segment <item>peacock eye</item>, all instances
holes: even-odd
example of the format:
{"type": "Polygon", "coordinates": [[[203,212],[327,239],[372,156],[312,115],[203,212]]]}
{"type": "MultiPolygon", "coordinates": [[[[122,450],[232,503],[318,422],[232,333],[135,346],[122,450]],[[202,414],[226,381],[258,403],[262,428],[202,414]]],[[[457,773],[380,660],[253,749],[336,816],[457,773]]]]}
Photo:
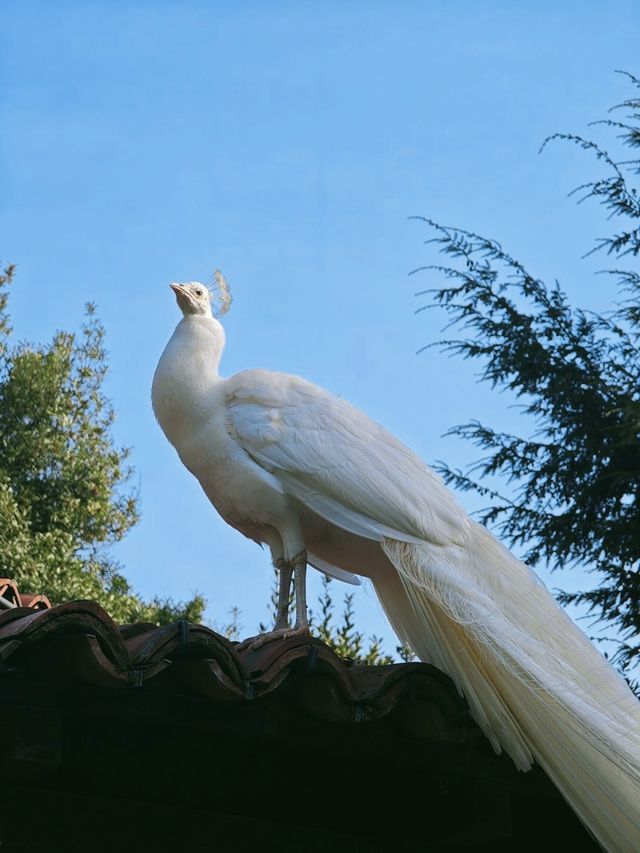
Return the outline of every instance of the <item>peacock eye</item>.
{"type": "Polygon", "coordinates": [[[202,296],[203,291],[199,289],[197,291],[196,289],[196,294],[198,297],[202,296]]]}

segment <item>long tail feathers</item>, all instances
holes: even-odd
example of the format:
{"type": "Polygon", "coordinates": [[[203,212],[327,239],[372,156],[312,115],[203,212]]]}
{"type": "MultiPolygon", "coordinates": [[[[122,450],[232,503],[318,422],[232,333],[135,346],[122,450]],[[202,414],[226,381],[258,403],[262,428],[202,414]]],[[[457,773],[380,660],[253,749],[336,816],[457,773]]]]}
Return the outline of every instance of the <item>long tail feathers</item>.
{"type": "Polygon", "coordinates": [[[436,665],[452,678],[469,703],[471,714],[498,752],[503,747],[520,770],[530,769],[533,759],[540,764],[586,826],[606,850],[622,853],[640,851],[640,704],[627,685],[560,608],[535,573],[509,553],[483,526],[472,524],[466,546],[401,543],[387,538],[382,547],[399,576],[376,582],[377,593],[397,633],[410,644],[420,658],[436,665]]]}

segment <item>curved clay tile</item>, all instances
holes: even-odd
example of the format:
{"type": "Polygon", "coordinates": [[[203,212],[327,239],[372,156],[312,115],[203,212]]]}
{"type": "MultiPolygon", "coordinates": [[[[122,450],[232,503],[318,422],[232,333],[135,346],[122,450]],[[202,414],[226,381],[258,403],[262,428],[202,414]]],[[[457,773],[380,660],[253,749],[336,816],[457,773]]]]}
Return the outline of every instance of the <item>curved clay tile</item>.
{"type": "MultiPolygon", "coordinates": [[[[123,689],[140,688],[151,692],[192,695],[216,703],[276,702],[290,711],[327,722],[348,723],[388,719],[390,725],[418,738],[468,744],[479,737],[467,714],[466,707],[448,677],[430,665],[420,663],[363,666],[341,659],[327,646],[315,638],[293,638],[274,641],[255,650],[239,652],[234,643],[205,626],[192,624],[183,620],[164,626],[142,623],[118,626],[95,601],[73,601],[45,609],[31,609],[39,603],[49,604],[43,596],[24,595],[32,607],[16,607],[0,611],[0,660],[37,680],[56,684],[73,683],[98,687],[123,689]]],[[[10,589],[20,599],[15,583],[10,589]]]]}

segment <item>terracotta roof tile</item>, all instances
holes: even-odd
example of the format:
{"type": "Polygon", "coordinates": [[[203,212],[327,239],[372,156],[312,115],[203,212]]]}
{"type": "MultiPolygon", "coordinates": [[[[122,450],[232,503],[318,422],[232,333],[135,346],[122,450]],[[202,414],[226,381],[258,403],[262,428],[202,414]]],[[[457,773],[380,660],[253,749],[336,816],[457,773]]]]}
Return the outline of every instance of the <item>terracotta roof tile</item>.
{"type": "Polygon", "coordinates": [[[21,593],[20,596],[21,602],[21,606],[41,610],[50,608],[52,605],[48,598],[44,595],[40,595],[21,593]]]}
{"type": "Polygon", "coordinates": [[[9,606],[20,606],[20,597],[17,586],[13,580],[6,578],[0,578],[0,596],[7,602],[9,606]]]}
{"type": "Polygon", "coordinates": [[[9,608],[24,607],[36,609],[46,609],[52,606],[47,596],[24,593],[20,593],[16,584],[11,578],[0,578],[0,606],[3,608],[9,608]]]}
{"type": "Polygon", "coordinates": [[[72,683],[122,689],[141,688],[148,690],[188,694],[223,703],[245,703],[271,696],[282,698],[302,713],[327,722],[362,722],[394,715],[394,723],[414,736],[457,741],[476,741],[479,736],[450,680],[434,667],[420,663],[370,667],[354,665],[337,657],[331,649],[316,639],[295,638],[269,643],[255,651],[238,652],[236,645],[207,627],[182,621],[160,627],[147,623],[118,626],[95,601],[74,601],[51,607],[43,596],[21,596],[14,584],[5,581],[5,589],[21,602],[30,601],[31,607],[20,606],[0,611],[0,658],[6,667],[23,670],[29,677],[43,682],[72,683]]]}
{"type": "Polygon", "coordinates": [[[182,621],[159,627],[148,622],[118,626],[95,601],[73,601],[50,608],[43,597],[23,595],[5,579],[8,604],[0,612],[0,722],[3,732],[0,775],[7,780],[3,792],[2,849],[85,851],[213,849],[294,851],[300,849],[301,831],[310,850],[378,851],[428,849],[504,853],[550,849],[583,850],[592,849],[576,819],[541,772],[518,773],[509,758],[494,755],[448,677],[422,662],[371,667],[350,664],[316,639],[276,640],[255,651],[240,652],[235,644],[206,627],[182,621]]]}

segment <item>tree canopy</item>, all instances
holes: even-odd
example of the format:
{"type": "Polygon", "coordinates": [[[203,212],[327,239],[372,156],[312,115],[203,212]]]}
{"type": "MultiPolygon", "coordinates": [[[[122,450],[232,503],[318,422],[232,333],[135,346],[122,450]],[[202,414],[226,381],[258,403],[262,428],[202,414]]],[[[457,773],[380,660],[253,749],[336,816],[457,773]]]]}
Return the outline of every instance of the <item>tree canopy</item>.
{"type": "MultiPolygon", "coordinates": [[[[466,230],[423,219],[431,232],[429,241],[447,256],[447,262],[418,268],[440,277],[440,283],[420,293],[450,314],[450,326],[464,333],[440,342],[445,352],[481,363],[480,380],[514,393],[538,426],[532,436],[523,437],[498,430],[477,420],[454,426],[449,433],[474,442],[485,454],[465,472],[439,462],[438,467],[448,484],[476,492],[489,502],[479,516],[513,546],[525,546],[525,559],[533,565],[546,560],[553,568],[586,567],[597,582],[593,589],[559,595],[562,602],[585,604],[590,614],[612,630],[618,648],[614,657],[624,673],[631,677],[640,659],[640,276],[636,265],[640,249],[640,198],[633,182],[640,172],[640,160],[614,158],[598,143],[574,134],[557,134],[547,140],[567,140],[594,155],[605,174],[575,189],[581,200],[594,200],[604,207],[615,227],[614,233],[598,239],[592,250],[611,258],[606,275],[615,281],[618,303],[610,313],[598,314],[572,306],[558,283],[550,287],[533,275],[496,241],[466,230]],[[506,494],[492,487],[496,477],[511,485],[506,494]]],[[[614,116],[597,123],[631,149],[640,148],[640,98],[634,94],[614,109],[614,116]]],[[[627,74],[634,91],[640,88],[639,79],[627,74]]]]}
{"type": "Polygon", "coordinates": [[[129,449],[116,447],[110,434],[115,412],[102,390],[107,368],[103,329],[91,304],[86,307],[86,320],[80,333],[58,332],[50,343],[42,345],[14,343],[8,311],[9,289],[14,277],[14,266],[6,266],[0,278],[0,573],[15,580],[23,591],[47,594],[55,604],[74,599],[91,599],[102,605],[116,621],[148,621],[163,623],[179,618],[200,619],[205,604],[200,595],[183,604],[157,598],[147,603],[133,592],[108,547],[119,541],[138,520],[137,495],[128,487],[133,469],[128,465],[129,449]]]}

